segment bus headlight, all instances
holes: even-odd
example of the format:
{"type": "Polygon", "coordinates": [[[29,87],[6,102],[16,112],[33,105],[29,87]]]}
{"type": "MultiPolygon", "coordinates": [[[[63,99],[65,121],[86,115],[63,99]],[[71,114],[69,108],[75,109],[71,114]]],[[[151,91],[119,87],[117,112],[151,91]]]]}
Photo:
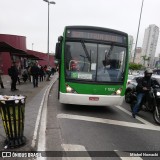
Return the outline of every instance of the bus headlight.
{"type": "Polygon", "coordinates": [[[116,95],[120,95],[121,94],[121,90],[119,88],[116,92],[116,95]]]}
{"type": "Polygon", "coordinates": [[[155,93],[158,95],[156,96],[160,96],[160,92],[155,93]]]}
{"type": "Polygon", "coordinates": [[[122,91],[122,88],[120,88],[114,92],[113,95],[120,95],[122,91]]]}
{"type": "Polygon", "coordinates": [[[78,93],[67,84],[66,87],[66,92],[69,93],[78,93]]]}

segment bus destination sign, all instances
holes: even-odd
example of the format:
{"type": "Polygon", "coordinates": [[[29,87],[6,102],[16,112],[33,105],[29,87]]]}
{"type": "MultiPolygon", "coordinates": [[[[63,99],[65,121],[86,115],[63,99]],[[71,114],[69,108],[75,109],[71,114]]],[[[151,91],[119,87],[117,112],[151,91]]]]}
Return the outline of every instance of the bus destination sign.
{"type": "Polygon", "coordinates": [[[67,37],[71,38],[75,38],[90,39],[95,40],[108,41],[120,43],[127,44],[127,42],[126,37],[122,35],[118,35],[113,33],[105,32],[91,31],[87,30],[81,31],[83,30],[67,30],[67,37]]]}

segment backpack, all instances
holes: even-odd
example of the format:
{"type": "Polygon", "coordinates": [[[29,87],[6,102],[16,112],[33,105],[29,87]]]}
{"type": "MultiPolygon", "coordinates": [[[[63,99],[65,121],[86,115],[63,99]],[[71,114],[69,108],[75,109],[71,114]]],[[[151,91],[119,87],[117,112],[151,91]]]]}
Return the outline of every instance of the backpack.
{"type": "Polygon", "coordinates": [[[10,67],[8,70],[8,75],[11,76],[12,76],[12,71],[10,67]]]}

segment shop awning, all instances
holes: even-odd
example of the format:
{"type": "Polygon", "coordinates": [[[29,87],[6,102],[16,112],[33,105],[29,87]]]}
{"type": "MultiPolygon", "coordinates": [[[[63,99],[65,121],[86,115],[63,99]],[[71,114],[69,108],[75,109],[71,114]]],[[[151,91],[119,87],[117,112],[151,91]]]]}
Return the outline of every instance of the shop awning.
{"type": "Polygon", "coordinates": [[[42,59],[41,59],[38,57],[34,55],[29,54],[22,50],[18,49],[15,48],[8,44],[4,42],[0,42],[0,52],[8,52],[12,55],[26,58],[34,60],[44,60],[42,59]]]}
{"type": "Polygon", "coordinates": [[[24,57],[32,60],[44,60],[39,58],[39,57],[33,55],[27,54],[28,55],[24,57]]]}
{"type": "Polygon", "coordinates": [[[18,49],[15,48],[8,44],[4,42],[0,42],[0,52],[10,52],[12,54],[26,54],[26,52],[22,50],[18,49]]]}

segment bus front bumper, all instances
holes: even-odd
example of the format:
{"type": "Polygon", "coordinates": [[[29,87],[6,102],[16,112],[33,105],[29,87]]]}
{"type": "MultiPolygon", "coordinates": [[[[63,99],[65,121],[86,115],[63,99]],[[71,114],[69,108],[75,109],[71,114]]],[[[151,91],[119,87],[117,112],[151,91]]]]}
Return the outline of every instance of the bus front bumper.
{"type": "Polygon", "coordinates": [[[106,106],[121,105],[123,102],[124,97],[123,96],[115,95],[95,95],[81,94],[65,93],[61,93],[60,91],[60,95],[59,99],[60,103],[67,104],[73,104],[84,105],[101,106],[106,106]]]}

